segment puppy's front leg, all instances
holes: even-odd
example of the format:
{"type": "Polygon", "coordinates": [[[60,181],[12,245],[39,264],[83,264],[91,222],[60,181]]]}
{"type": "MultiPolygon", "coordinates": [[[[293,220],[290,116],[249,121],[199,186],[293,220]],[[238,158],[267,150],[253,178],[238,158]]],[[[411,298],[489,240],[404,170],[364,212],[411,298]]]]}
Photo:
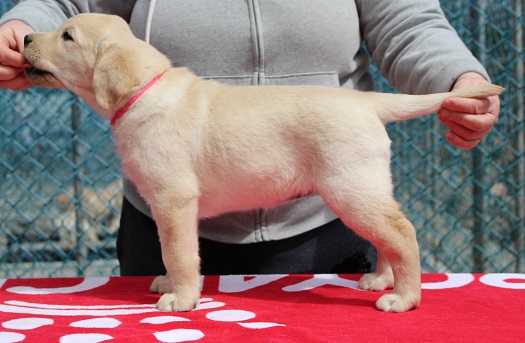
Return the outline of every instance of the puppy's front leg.
{"type": "Polygon", "coordinates": [[[157,277],[153,282],[150,288],[151,291],[163,294],[157,304],[158,309],[164,311],[190,311],[196,307],[200,296],[199,273],[198,238],[197,227],[198,197],[172,200],[167,204],[158,204],[152,207],[153,216],[157,224],[161,245],[163,261],[167,271],[167,275],[157,277]]]}

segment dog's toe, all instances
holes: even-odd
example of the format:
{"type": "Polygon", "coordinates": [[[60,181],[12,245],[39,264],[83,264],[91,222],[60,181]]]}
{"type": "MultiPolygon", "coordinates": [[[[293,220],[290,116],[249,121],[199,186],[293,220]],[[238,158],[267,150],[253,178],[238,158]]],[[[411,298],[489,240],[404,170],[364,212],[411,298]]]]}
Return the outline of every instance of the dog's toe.
{"type": "Polygon", "coordinates": [[[157,276],[153,281],[150,287],[150,292],[161,294],[169,293],[173,291],[173,288],[168,276],[166,275],[160,275],[162,276],[157,276]]]}
{"type": "Polygon", "coordinates": [[[382,291],[393,287],[394,281],[393,275],[390,273],[369,273],[371,274],[366,274],[359,280],[358,285],[359,288],[365,290],[378,291],[382,291]]]}
{"type": "Polygon", "coordinates": [[[198,298],[196,301],[192,298],[186,299],[173,293],[166,293],[162,295],[157,304],[157,308],[161,311],[174,312],[181,312],[190,311],[196,308],[198,304],[198,298]]]}
{"type": "Polygon", "coordinates": [[[393,293],[383,295],[377,302],[376,305],[377,309],[387,312],[405,312],[412,309],[418,307],[419,303],[419,297],[402,296],[398,294],[393,293]]]}

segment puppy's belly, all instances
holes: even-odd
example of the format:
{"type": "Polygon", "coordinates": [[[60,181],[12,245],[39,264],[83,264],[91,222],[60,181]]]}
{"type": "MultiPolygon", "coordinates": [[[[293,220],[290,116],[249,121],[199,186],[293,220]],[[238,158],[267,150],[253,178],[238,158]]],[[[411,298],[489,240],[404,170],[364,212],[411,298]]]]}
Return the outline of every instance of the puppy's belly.
{"type": "Polygon", "coordinates": [[[271,208],[289,200],[291,200],[313,193],[313,187],[309,180],[297,180],[276,184],[274,179],[272,182],[260,182],[225,184],[223,188],[211,190],[210,188],[204,189],[199,200],[199,218],[207,218],[230,212],[245,211],[261,208],[271,208]]]}

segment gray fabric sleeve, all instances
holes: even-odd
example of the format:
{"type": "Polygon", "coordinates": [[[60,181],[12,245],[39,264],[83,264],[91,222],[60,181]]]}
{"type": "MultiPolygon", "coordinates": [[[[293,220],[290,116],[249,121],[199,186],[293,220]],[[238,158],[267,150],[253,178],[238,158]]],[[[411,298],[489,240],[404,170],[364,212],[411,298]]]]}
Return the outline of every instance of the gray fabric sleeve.
{"type": "Polygon", "coordinates": [[[94,12],[120,15],[125,19],[129,21],[136,0],[43,0],[21,0],[18,4],[4,15],[0,20],[0,25],[10,20],[20,20],[26,23],[36,31],[53,31],[59,26],[68,18],[80,13],[94,12]]]}
{"type": "Polygon", "coordinates": [[[467,48],[445,17],[442,11],[438,0],[356,0],[359,13],[362,34],[374,63],[378,66],[383,76],[397,89],[402,93],[417,94],[441,92],[449,90],[457,78],[463,73],[471,71],[479,73],[489,80],[487,72],[467,48]]]}

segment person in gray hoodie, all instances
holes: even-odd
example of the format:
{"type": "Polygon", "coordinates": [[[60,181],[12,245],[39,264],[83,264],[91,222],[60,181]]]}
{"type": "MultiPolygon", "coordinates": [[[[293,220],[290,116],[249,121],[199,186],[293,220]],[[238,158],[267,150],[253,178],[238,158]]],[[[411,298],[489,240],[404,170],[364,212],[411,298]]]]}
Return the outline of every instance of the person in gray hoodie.
{"type": "MultiPolygon", "coordinates": [[[[217,1],[195,0],[118,0],[108,1],[86,0],[22,0],[0,19],[0,87],[20,90],[30,86],[24,76],[23,37],[33,31],[52,31],[68,18],[79,13],[92,12],[116,14],[128,21],[135,35],[147,41],[169,57],[174,66],[187,68],[200,76],[228,83],[256,85],[282,84],[299,85],[308,84],[374,90],[369,64],[370,56],[385,78],[400,92],[414,94],[442,92],[478,83],[488,83],[489,77],[484,69],[468,50],[444,16],[438,0],[317,0],[229,0],[217,1]]],[[[317,195],[308,195],[285,203],[275,208],[228,214],[201,221],[199,226],[202,274],[325,273],[365,273],[375,268],[375,251],[371,245],[346,228],[317,195]]],[[[151,218],[150,210],[129,181],[124,180],[124,199],[118,238],[118,254],[122,275],[152,275],[164,273],[155,223],[151,218]]],[[[491,130],[499,115],[499,98],[492,97],[487,99],[453,100],[447,102],[437,117],[449,128],[446,139],[460,148],[471,149],[491,130]]]]}

